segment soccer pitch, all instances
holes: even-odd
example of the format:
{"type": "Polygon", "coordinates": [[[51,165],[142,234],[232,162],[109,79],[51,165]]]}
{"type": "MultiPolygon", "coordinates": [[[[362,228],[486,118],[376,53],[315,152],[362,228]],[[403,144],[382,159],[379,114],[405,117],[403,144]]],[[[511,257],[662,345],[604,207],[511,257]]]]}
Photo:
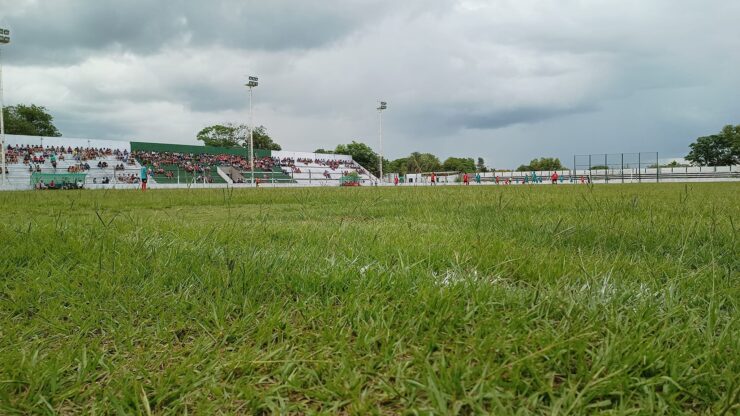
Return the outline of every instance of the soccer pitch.
{"type": "Polygon", "coordinates": [[[392,414],[411,412],[442,414],[580,414],[597,412],[652,414],[740,412],[740,256],[737,239],[740,228],[740,183],[641,185],[399,188],[22,192],[0,192],[0,413],[241,414],[269,413],[392,414]]]}

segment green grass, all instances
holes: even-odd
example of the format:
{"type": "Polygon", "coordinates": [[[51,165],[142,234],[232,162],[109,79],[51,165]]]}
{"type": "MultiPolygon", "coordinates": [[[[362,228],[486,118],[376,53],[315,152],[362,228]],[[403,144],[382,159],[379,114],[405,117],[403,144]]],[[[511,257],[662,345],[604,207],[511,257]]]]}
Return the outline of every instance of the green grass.
{"type": "Polygon", "coordinates": [[[737,242],[740,225],[740,183],[721,184],[324,189],[21,192],[0,194],[0,414],[226,414],[293,413],[354,414],[560,414],[738,414],[740,410],[740,255],[737,242]]]}

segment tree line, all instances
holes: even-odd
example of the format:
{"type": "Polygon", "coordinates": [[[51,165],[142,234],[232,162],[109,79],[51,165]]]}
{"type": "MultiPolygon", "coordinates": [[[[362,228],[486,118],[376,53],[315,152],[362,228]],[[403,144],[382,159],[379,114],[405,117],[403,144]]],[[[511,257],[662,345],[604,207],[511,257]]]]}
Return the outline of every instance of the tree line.
{"type": "MultiPolygon", "coordinates": [[[[740,125],[727,125],[716,134],[700,137],[689,146],[691,151],[684,158],[694,166],[723,166],[740,164],[740,125]]],[[[407,156],[393,160],[383,159],[384,172],[403,174],[438,171],[477,172],[485,172],[489,170],[483,158],[479,157],[475,160],[469,157],[449,157],[443,161],[431,153],[413,152],[407,156]]],[[[58,137],[62,135],[54,124],[54,118],[44,106],[17,104],[3,109],[6,134],[48,137],[58,137]]],[[[224,123],[206,127],[197,133],[196,139],[208,146],[231,148],[236,147],[248,147],[249,139],[249,127],[243,124],[224,123]]],[[[315,153],[324,153],[347,154],[377,176],[380,157],[371,147],[362,142],[352,141],[351,143],[337,145],[334,150],[316,149],[315,153]]],[[[548,157],[541,157],[519,166],[516,171],[546,171],[567,169],[558,158],[548,157]]],[[[281,146],[273,140],[263,125],[253,129],[254,149],[281,150],[281,146]]],[[[677,162],[672,163],[666,166],[678,166],[677,162]]]]}

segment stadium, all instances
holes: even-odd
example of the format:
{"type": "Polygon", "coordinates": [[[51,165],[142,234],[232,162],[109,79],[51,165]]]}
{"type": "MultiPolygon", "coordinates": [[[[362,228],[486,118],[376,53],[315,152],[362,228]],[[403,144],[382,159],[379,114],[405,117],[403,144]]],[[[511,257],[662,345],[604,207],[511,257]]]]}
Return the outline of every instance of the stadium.
{"type": "MultiPolygon", "coordinates": [[[[567,37],[549,39],[532,62],[532,16],[560,15],[542,4],[494,2],[514,19],[505,25],[497,8],[475,2],[453,2],[455,6],[372,3],[388,16],[357,4],[244,5],[226,1],[215,7],[149,5],[128,15],[122,2],[113,14],[78,1],[72,18],[51,2],[23,2],[1,19],[29,29],[44,21],[50,34],[75,44],[58,57],[28,35],[21,43],[44,58],[17,53],[13,77],[32,81],[11,83],[14,105],[5,106],[0,66],[0,174],[0,414],[254,414],[425,415],[738,414],[740,407],[740,125],[727,124],[735,108],[708,107],[679,118],[672,112],[693,88],[660,73],[661,82],[679,82],[679,96],[661,96],[657,110],[622,92],[599,103],[606,108],[625,96],[630,108],[613,109],[610,118],[651,112],[678,121],[652,120],[668,138],[681,131],[681,146],[649,135],[626,143],[592,137],[608,129],[595,107],[559,109],[566,90],[602,90],[614,62],[602,53],[583,53],[585,34],[563,54],[548,52],[567,43],[567,37]],[[187,106],[188,94],[206,85],[207,96],[230,95],[219,83],[239,84],[227,67],[244,54],[274,70],[283,83],[318,64],[340,93],[310,74],[322,93],[336,98],[361,92],[363,56],[396,49],[386,83],[415,85],[392,98],[419,103],[383,127],[383,114],[395,101],[377,101],[378,130],[338,102],[329,114],[313,113],[322,101],[291,84],[260,108],[270,123],[300,138],[276,144],[252,118],[252,91],[259,79],[249,75],[249,124],[211,123],[248,117],[244,102],[223,101],[213,110],[187,106]],[[425,96],[432,84],[413,84],[436,66],[416,53],[451,36],[459,41],[441,51],[452,55],[472,44],[461,34],[474,27],[473,55],[452,56],[462,88],[445,91],[444,100],[457,100],[447,116],[432,110],[442,99],[425,96]],[[511,73],[493,65],[503,55],[530,78],[502,83],[505,98],[517,103],[533,89],[537,100],[553,89],[557,101],[536,101],[525,110],[487,107],[499,91],[485,81],[511,73]],[[520,25],[527,29],[526,48],[509,57],[517,36],[495,37],[505,48],[488,50],[482,36],[501,26],[513,34],[520,25]],[[564,61],[575,56],[598,68],[598,88],[579,71],[575,85],[558,78],[573,68],[564,61]],[[164,86],[187,64],[178,51],[199,59],[166,106],[164,86]],[[343,128],[373,130],[379,145],[341,144],[349,136],[343,128]],[[58,88],[44,82],[40,61],[62,59],[58,88]],[[498,170],[464,155],[472,142],[477,154],[496,148],[498,170]],[[173,133],[154,140],[129,139],[140,125],[173,133]],[[330,68],[335,49],[353,63],[338,76],[330,68]],[[174,57],[173,67],[153,79],[145,71],[174,57]],[[238,31],[253,13],[270,27],[238,31]],[[20,98],[59,100],[55,108],[23,104],[20,98]],[[92,93],[76,92],[105,74],[116,83],[99,82],[92,93]],[[384,35],[378,27],[399,30],[380,46],[370,40],[384,35]],[[222,32],[255,44],[243,48],[219,37],[222,32]],[[128,84],[124,67],[133,61],[137,82],[128,84]],[[177,125],[193,119],[179,143],[177,125]],[[172,30],[175,34],[150,48],[148,43],[172,30]],[[132,39],[116,28],[142,28],[132,39]],[[318,35],[329,29],[341,32],[339,40],[318,35]],[[300,36],[275,35],[295,28],[304,28],[300,36]],[[202,22],[215,11],[221,14],[214,25],[202,22]],[[397,61],[412,68],[411,76],[393,66],[397,61]],[[537,159],[515,168],[521,154],[537,159]],[[76,134],[64,137],[52,121],[76,134]],[[122,67],[102,65],[111,55],[122,67]],[[468,83],[481,67],[486,75],[468,83]],[[453,133],[438,139],[430,130],[453,133]],[[455,130],[443,123],[470,124],[455,130]],[[75,36],[77,18],[86,24],[75,36]]],[[[562,4],[569,18],[550,33],[567,33],[581,7],[598,20],[598,9],[562,4]]],[[[627,49],[629,36],[606,42],[611,13],[592,42],[627,49]]],[[[657,24],[643,5],[636,17],[620,14],[610,8],[618,22],[657,24]]],[[[18,31],[1,29],[0,42],[4,55],[18,31]]],[[[645,75],[658,60],[623,71],[645,75]]],[[[714,17],[733,15],[715,5],[714,17]]],[[[376,92],[377,77],[366,90],[376,92]]]]}
{"type": "MultiPolygon", "coordinates": [[[[275,151],[266,149],[255,149],[254,170],[249,163],[249,150],[244,148],[224,148],[173,144],[80,139],[54,137],[50,138],[6,135],[5,178],[1,190],[45,189],[66,187],[67,182],[77,188],[102,189],[135,189],[141,187],[141,168],[146,169],[149,188],[164,189],[198,187],[204,188],[251,187],[360,186],[394,185],[399,186],[432,186],[432,174],[440,179],[434,181],[434,185],[452,185],[463,183],[463,172],[449,171],[387,174],[382,181],[348,155],[308,152],[275,151]]],[[[519,171],[479,172],[474,185],[519,185],[534,184],[551,183],[552,174],[557,173],[558,184],[610,183],[711,182],[740,181],[740,166],[680,167],[660,167],[658,154],[628,154],[628,162],[625,167],[624,154],[619,155],[621,163],[610,165],[585,164],[578,170],[579,156],[574,156],[574,169],[519,171]],[[629,156],[636,161],[629,164],[629,156]],[[636,159],[645,156],[644,162],[636,159]]],[[[586,155],[590,161],[597,155],[586,155]]],[[[599,155],[605,161],[609,155],[599,155]]]]}

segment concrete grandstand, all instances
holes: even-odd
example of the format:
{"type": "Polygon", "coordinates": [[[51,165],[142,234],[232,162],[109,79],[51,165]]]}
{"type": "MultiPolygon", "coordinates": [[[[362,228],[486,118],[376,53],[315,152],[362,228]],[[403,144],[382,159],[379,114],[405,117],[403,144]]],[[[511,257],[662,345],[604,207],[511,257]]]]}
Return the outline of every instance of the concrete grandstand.
{"type": "Polygon", "coordinates": [[[60,137],[41,137],[6,135],[6,169],[5,182],[0,185],[0,189],[29,189],[48,185],[51,179],[58,178],[56,185],[73,181],[75,187],[100,188],[138,188],[141,168],[147,167],[149,187],[160,188],[199,186],[208,187],[231,186],[313,186],[370,185],[377,183],[377,178],[347,155],[263,150],[256,150],[254,160],[250,163],[246,149],[129,141],[94,140],[60,137]]]}

